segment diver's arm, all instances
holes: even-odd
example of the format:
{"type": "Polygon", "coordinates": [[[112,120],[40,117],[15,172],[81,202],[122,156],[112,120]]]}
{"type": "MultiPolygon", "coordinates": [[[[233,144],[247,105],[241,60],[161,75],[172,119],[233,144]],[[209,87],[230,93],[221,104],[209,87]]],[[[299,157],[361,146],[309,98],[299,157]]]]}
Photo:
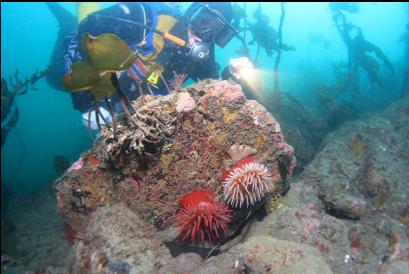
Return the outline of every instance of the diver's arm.
{"type": "MultiPolygon", "coordinates": [[[[83,59],[80,50],[80,44],[77,33],[73,33],[66,37],[65,41],[64,50],[64,57],[63,55],[64,63],[64,74],[69,73],[71,70],[74,63],[79,61],[83,59]]],[[[81,91],[77,92],[72,92],[70,93],[74,109],[82,112],[83,113],[87,111],[92,107],[94,103],[91,96],[89,92],[85,91],[81,91]]],[[[62,79],[59,80],[62,81],[62,79]]]]}
{"type": "Polygon", "coordinates": [[[79,110],[81,113],[85,113],[86,112],[91,108],[95,106],[94,102],[89,92],[85,91],[81,91],[79,92],[71,93],[71,97],[73,105],[73,107],[75,110],[79,110]]]}
{"type": "Polygon", "coordinates": [[[63,90],[61,83],[61,79],[65,73],[64,70],[63,58],[65,47],[65,39],[73,32],[74,32],[77,26],[77,18],[59,4],[54,2],[46,2],[48,8],[58,22],[59,28],[56,41],[53,49],[49,66],[49,70],[46,76],[47,83],[52,87],[59,90],[63,90]]]}

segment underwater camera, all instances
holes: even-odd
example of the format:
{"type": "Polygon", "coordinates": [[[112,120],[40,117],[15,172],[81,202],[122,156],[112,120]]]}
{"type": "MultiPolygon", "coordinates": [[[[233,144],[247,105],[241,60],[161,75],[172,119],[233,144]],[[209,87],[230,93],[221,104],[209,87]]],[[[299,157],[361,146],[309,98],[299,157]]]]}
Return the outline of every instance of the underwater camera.
{"type": "Polygon", "coordinates": [[[205,60],[209,57],[210,49],[210,45],[206,43],[198,43],[189,48],[189,52],[188,54],[193,61],[198,61],[205,60]]]}

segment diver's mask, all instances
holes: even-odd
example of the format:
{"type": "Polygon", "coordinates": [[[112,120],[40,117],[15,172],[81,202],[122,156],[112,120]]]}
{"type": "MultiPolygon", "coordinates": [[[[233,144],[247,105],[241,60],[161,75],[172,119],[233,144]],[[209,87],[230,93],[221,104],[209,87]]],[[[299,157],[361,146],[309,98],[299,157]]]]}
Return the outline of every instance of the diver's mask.
{"type": "Polygon", "coordinates": [[[186,11],[186,17],[192,30],[194,34],[201,38],[204,43],[212,43],[216,44],[222,48],[234,37],[237,33],[233,26],[217,11],[210,8],[206,5],[202,4],[194,4],[186,11]]]}

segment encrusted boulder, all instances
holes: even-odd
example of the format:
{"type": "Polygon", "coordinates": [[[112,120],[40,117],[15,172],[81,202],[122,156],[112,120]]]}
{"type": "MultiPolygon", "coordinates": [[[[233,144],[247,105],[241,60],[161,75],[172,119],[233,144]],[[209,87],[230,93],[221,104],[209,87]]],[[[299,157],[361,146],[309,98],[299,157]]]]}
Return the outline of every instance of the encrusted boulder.
{"type": "MultiPolygon", "coordinates": [[[[100,208],[122,205],[136,215],[146,226],[155,228],[154,235],[166,243],[174,256],[191,251],[204,255],[220,241],[233,235],[250,215],[264,205],[266,198],[273,194],[285,193],[289,187],[289,179],[296,164],[293,148],[286,143],[278,123],[259,103],[246,99],[239,85],[226,81],[207,80],[166,96],[144,96],[133,102],[135,112],[131,114],[134,121],[125,116],[116,117],[114,127],[104,129],[91,150],[83,155],[55,184],[58,205],[63,216],[78,239],[94,241],[89,228],[100,208]],[[201,214],[206,221],[196,218],[194,214],[201,214]],[[176,237],[184,232],[186,240],[176,237]],[[218,210],[212,214],[213,206],[218,210]],[[189,244],[193,241],[195,249],[189,244]],[[175,228],[179,224],[178,234],[175,228]]],[[[124,261],[111,261],[112,266],[127,267],[124,261]]]]}

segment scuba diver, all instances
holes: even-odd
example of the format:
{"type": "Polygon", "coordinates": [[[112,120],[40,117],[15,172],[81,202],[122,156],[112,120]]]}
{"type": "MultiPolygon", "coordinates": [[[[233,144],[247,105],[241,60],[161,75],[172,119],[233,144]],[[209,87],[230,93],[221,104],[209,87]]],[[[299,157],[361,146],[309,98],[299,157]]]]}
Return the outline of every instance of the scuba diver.
{"type": "Polygon", "coordinates": [[[284,44],[280,47],[278,40],[278,32],[272,27],[268,23],[268,21],[264,21],[263,18],[269,18],[267,17],[257,17],[258,19],[253,23],[249,23],[249,29],[253,36],[253,41],[249,42],[250,45],[257,43],[258,47],[264,48],[265,51],[268,57],[271,57],[274,51],[277,51],[279,48],[284,51],[294,51],[295,49],[294,47],[284,44]]]}
{"type": "Polygon", "coordinates": [[[253,16],[254,21],[247,21],[244,28],[240,31],[250,31],[254,39],[247,44],[251,45],[256,44],[257,46],[257,51],[255,59],[255,62],[258,63],[258,59],[260,48],[264,48],[265,52],[268,57],[272,57],[274,52],[283,51],[293,51],[296,49],[293,47],[283,43],[280,44],[279,39],[280,34],[270,24],[270,17],[262,12],[261,4],[259,2],[258,8],[254,11],[253,16]]]}
{"type": "MultiPolygon", "coordinates": [[[[215,44],[222,48],[234,37],[239,35],[230,23],[232,19],[232,8],[230,3],[223,2],[193,3],[187,10],[183,16],[178,7],[171,3],[162,3],[132,2],[130,3],[120,3],[113,6],[90,13],[80,23],[76,31],[69,35],[65,41],[64,67],[66,73],[70,72],[74,63],[84,59],[85,54],[81,46],[81,39],[87,33],[92,36],[96,36],[108,33],[116,35],[124,41],[132,51],[136,52],[137,58],[128,70],[124,70],[117,73],[118,81],[121,88],[130,99],[135,99],[141,95],[147,94],[156,95],[164,95],[181,86],[186,79],[190,78],[195,81],[211,78],[215,79],[219,77],[218,72],[219,68],[215,60],[215,44]]],[[[96,129],[95,122],[98,118],[95,113],[96,103],[88,91],[71,93],[74,108],[82,112],[84,121],[91,125],[91,128],[96,129]]],[[[121,112],[118,96],[115,94],[110,97],[110,102],[113,106],[115,112],[121,112]]],[[[112,118],[105,109],[107,105],[101,104],[98,111],[109,123],[112,118]]],[[[61,80],[63,74],[53,76],[61,80]]],[[[52,61],[52,66],[62,63],[52,61]]],[[[58,67],[53,71],[59,71],[58,67]]]]}

